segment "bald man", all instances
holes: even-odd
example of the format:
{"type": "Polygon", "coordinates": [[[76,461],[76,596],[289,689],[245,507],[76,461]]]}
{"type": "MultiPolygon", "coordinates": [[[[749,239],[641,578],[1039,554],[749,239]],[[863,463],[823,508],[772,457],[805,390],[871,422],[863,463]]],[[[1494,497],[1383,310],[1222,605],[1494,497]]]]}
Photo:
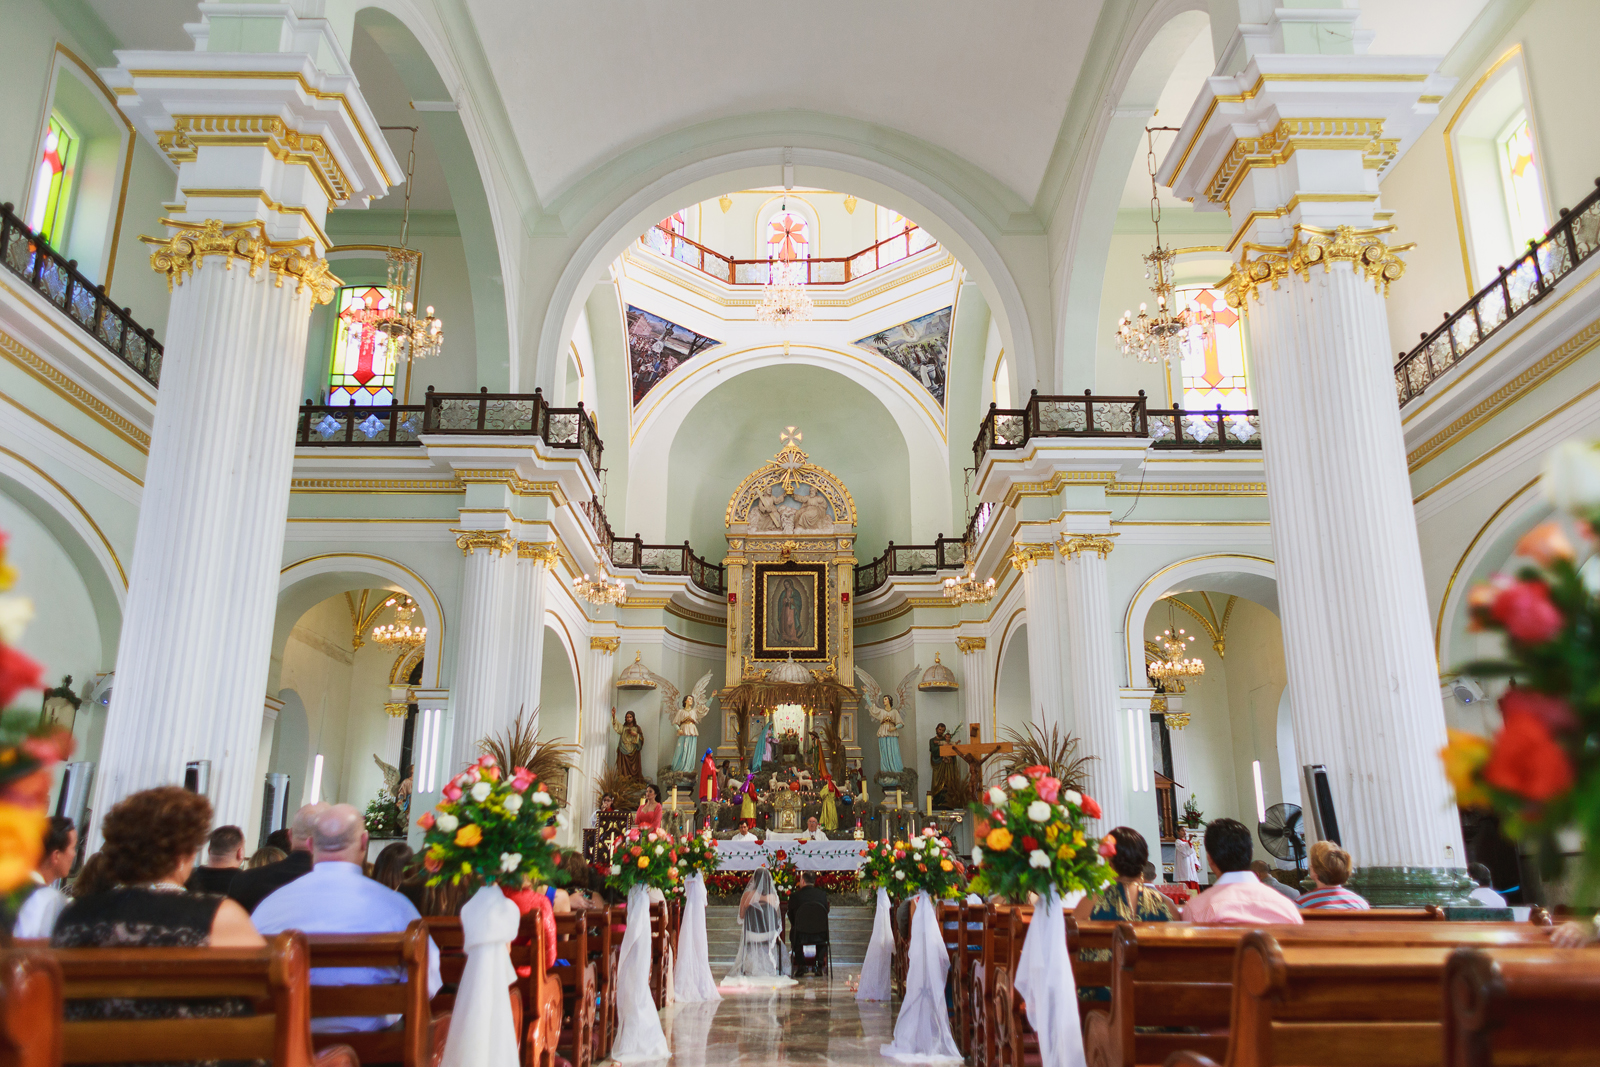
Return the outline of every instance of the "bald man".
{"type": "MultiPolygon", "coordinates": [[[[353,806],[341,804],[325,808],[315,816],[309,837],[312,872],[274,891],[261,902],[251,916],[257,930],[266,936],[292,929],[312,934],[340,934],[400,932],[420,917],[416,907],[404,896],[367,877],[363,870],[369,841],[362,814],[353,806]]],[[[403,978],[400,968],[319,968],[311,970],[312,985],[352,985],[389,983],[403,978]]],[[[381,1030],[401,1019],[396,1015],[313,1019],[312,1030],[321,1033],[381,1030]]],[[[429,940],[429,997],[437,993],[441,985],[438,950],[429,940]]]]}
{"type": "Polygon", "coordinates": [[[241,871],[231,882],[227,894],[252,914],[262,900],[277,889],[306,875],[312,868],[311,846],[312,826],[319,815],[329,809],[327,804],[305,805],[296,812],[287,830],[290,837],[291,849],[286,859],[254,869],[241,871]]]}

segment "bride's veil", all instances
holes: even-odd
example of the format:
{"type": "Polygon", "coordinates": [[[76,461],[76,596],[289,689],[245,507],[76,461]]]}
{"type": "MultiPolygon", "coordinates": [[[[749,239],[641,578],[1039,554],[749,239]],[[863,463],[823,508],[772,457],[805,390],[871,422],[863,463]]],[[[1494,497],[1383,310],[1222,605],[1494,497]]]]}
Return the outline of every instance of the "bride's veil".
{"type": "Polygon", "coordinates": [[[742,932],[736,957],[728,977],[774,977],[787,972],[788,962],[778,940],[782,931],[782,922],[775,883],[769,870],[763,866],[755,871],[741,899],[744,910],[742,932]]]}

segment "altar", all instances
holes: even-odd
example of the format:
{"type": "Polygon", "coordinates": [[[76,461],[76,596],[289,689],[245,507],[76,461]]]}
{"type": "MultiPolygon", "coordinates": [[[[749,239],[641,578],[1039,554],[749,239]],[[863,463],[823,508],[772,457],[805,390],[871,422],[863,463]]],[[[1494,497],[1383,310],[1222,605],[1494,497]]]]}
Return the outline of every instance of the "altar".
{"type": "Polygon", "coordinates": [[[862,853],[866,843],[851,838],[846,840],[797,842],[791,841],[750,842],[718,841],[716,847],[720,862],[720,871],[748,871],[764,866],[774,868],[784,862],[792,862],[797,869],[810,871],[857,870],[863,862],[862,853]]]}

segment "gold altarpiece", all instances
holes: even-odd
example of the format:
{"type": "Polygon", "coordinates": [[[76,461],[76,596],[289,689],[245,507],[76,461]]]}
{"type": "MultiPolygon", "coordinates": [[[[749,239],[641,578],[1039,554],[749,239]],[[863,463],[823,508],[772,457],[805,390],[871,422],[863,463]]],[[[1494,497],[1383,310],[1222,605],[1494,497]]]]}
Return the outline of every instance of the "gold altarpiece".
{"type": "MultiPolygon", "coordinates": [[[[731,496],[725,515],[727,554],[723,561],[729,601],[725,675],[730,685],[723,692],[723,741],[719,756],[741,756],[741,717],[729,706],[749,703],[732,698],[732,689],[743,683],[832,683],[849,688],[854,675],[851,605],[857,513],[851,493],[837,476],[813,463],[800,447],[801,435],[791,428],[781,436],[782,447],[772,460],[745,478],[731,496]]],[[[859,766],[855,702],[845,699],[838,730],[846,758],[859,766]]]]}

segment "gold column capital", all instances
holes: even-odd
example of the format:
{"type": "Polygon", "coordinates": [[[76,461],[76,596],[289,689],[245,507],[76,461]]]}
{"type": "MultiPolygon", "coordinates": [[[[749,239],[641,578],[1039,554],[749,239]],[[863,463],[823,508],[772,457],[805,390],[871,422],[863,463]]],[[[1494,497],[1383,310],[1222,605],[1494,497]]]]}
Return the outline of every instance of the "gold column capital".
{"type": "Polygon", "coordinates": [[[1071,559],[1082,553],[1095,552],[1103,559],[1111,553],[1114,547],[1115,534],[1105,535],[1062,534],[1057,546],[1063,558],[1071,559]]]}
{"type": "Polygon", "coordinates": [[[316,242],[310,237],[280,243],[267,238],[265,224],[259,220],[229,225],[215,219],[208,219],[199,226],[163,219],[162,224],[177,228],[177,232],[168,238],[141,236],[140,240],[153,247],[150,259],[153,270],[167,277],[170,291],[200,267],[206,257],[221,257],[225,268],[231,270],[235,260],[246,263],[252,279],[263,267],[274,276],[276,286],[281,287],[286,279],[294,280],[297,293],[309,287],[314,303],[329,304],[342,281],[331,273],[327,261],[316,254],[316,242]]]}
{"type": "Polygon", "coordinates": [[[955,641],[959,651],[964,654],[971,654],[986,648],[986,637],[970,637],[958,636],[955,641]]]}
{"type": "Polygon", "coordinates": [[[1394,233],[1394,226],[1360,229],[1341,225],[1332,230],[1301,224],[1296,226],[1293,239],[1285,246],[1246,244],[1240,259],[1221,283],[1229,306],[1242,309],[1250,297],[1259,298],[1258,286],[1268,283],[1274,291],[1291,272],[1308,282],[1312,266],[1320,264],[1327,273],[1334,262],[1348,263],[1355,272],[1373,283],[1375,290],[1387,297],[1390,284],[1403,276],[1405,264],[1397,254],[1415,248],[1413,243],[1387,245],[1381,235],[1394,233]]]}
{"type": "Polygon", "coordinates": [[[602,651],[612,654],[616,653],[620,645],[620,636],[595,636],[590,638],[590,649],[596,651],[602,651]]]}
{"type": "Polygon", "coordinates": [[[526,559],[552,568],[560,557],[559,550],[555,544],[548,542],[540,542],[518,541],[516,545],[518,559],[526,559]]]}
{"type": "Polygon", "coordinates": [[[1025,571],[1034,563],[1041,559],[1054,556],[1054,547],[1047,543],[1021,542],[1015,542],[1008,555],[1012,566],[1019,571],[1025,571]]]}
{"type": "Polygon", "coordinates": [[[465,556],[469,556],[477,549],[485,549],[505,555],[513,550],[514,541],[502,531],[486,530],[455,530],[458,535],[455,542],[465,556]]]}

